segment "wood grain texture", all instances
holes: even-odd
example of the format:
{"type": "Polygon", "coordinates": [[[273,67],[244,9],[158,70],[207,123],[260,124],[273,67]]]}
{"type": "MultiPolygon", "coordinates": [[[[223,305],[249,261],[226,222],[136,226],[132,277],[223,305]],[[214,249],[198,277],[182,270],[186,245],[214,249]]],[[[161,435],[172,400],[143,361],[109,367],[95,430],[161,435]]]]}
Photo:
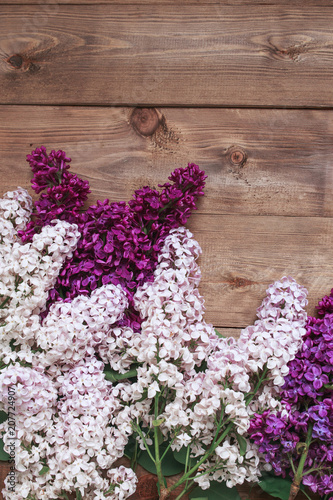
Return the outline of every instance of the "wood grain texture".
{"type": "MultiPolygon", "coordinates": [[[[29,185],[30,175],[24,156],[43,143],[49,149],[64,149],[72,159],[72,170],[89,181],[92,189],[91,202],[109,197],[112,201],[129,200],[134,191],[144,185],[156,186],[166,181],[171,171],[178,167],[185,167],[189,161],[199,164],[208,174],[206,196],[199,203],[199,212],[207,214],[234,214],[332,217],[333,213],[333,165],[332,161],[333,115],[330,111],[297,110],[201,109],[157,109],[159,124],[151,136],[143,136],[134,130],[131,120],[133,109],[120,108],[0,106],[0,169],[2,190],[12,189],[19,184],[29,185]]],[[[148,129],[145,112],[141,110],[146,133],[148,129]]]]}
{"type": "MultiPolygon", "coordinates": [[[[179,6],[179,0],[94,0],[0,0],[0,5],[11,5],[15,4],[24,5],[38,5],[40,10],[47,13],[56,10],[58,5],[118,5],[128,4],[137,5],[148,5],[152,4],[175,5],[179,6]]],[[[246,5],[253,6],[277,5],[277,0],[205,0],[204,2],[201,0],[182,0],[182,4],[191,5],[207,4],[222,5],[228,5],[242,7],[246,5]]],[[[330,0],[293,0],[293,6],[324,6],[328,7],[332,5],[330,0]]],[[[290,0],[279,0],[278,5],[290,5],[290,0]]]]}
{"type": "Polygon", "coordinates": [[[43,11],[39,5],[0,6],[0,13],[2,26],[0,40],[0,103],[83,104],[204,106],[333,107],[333,35],[332,31],[333,11],[330,5],[265,5],[265,9],[254,5],[195,4],[163,5],[155,4],[148,5],[55,5],[55,10],[43,11]]]}
{"type": "Polygon", "coordinates": [[[268,285],[286,275],[291,275],[299,283],[307,288],[309,292],[308,314],[315,314],[315,306],[320,298],[331,291],[333,283],[333,269],[331,263],[331,250],[333,243],[333,220],[326,218],[303,218],[275,216],[265,217],[237,215],[210,216],[202,214],[191,218],[188,225],[199,242],[203,252],[200,261],[202,273],[201,292],[206,302],[206,320],[217,326],[241,328],[250,324],[256,319],[255,312],[264,297],[268,285]]]}

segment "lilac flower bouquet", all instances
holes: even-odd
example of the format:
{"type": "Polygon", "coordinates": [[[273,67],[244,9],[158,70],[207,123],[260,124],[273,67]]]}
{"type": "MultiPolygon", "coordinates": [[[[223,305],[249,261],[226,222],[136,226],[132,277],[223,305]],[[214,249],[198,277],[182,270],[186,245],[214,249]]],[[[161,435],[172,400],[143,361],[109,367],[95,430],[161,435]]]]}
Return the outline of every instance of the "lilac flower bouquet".
{"type": "Polygon", "coordinates": [[[0,202],[1,242],[0,246],[1,354],[0,374],[2,454],[15,463],[15,481],[8,475],[3,493],[7,500],[67,499],[122,500],[134,495],[137,485],[137,463],[155,475],[159,499],[208,498],[239,498],[235,486],[245,481],[258,482],[263,472],[273,469],[284,474],[291,462],[285,460],[284,453],[299,455],[292,468],[296,478],[302,464],[303,482],[321,493],[329,491],[331,478],[332,447],[331,350],[330,298],[322,305],[329,313],[321,320],[308,319],[305,311],[307,291],[291,278],[284,277],[269,287],[254,324],[242,330],[239,340],[222,338],[204,318],[204,301],[199,292],[200,270],[197,260],[202,250],[184,225],[203,193],[205,174],[194,164],[175,170],[160,191],[147,187],[137,190],[129,203],[110,203],[106,200],[83,210],[89,191],[89,184],[68,171],[70,160],[63,151],[47,153],[43,146],[27,156],[34,175],[32,186],[41,196],[34,205],[26,190],[20,188],[4,195],[0,202]],[[179,474],[172,485],[166,478],[172,474],[179,474]],[[128,456],[127,467],[118,461],[128,456]],[[310,435],[311,445],[300,434],[310,435]],[[315,403],[301,404],[304,398],[315,403]]]}
{"type": "Polygon", "coordinates": [[[259,447],[259,451],[264,454],[266,461],[272,465],[275,473],[284,477],[288,474],[293,480],[289,499],[293,500],[296,496],[301,485],[306,485],[314,492],[332,499],[333,495],[333,401],[332,397],[333,381],[333,294],[319,302],[318,311],[321,317],[317,318],[309,317],[306,326],[306,332],[301,349],[297,353],[295,358],[288,365],[289,371],[281,392],[283,410],[276,413],[270,409],[252,419],[249,431],[254,441],[259,447]]]}

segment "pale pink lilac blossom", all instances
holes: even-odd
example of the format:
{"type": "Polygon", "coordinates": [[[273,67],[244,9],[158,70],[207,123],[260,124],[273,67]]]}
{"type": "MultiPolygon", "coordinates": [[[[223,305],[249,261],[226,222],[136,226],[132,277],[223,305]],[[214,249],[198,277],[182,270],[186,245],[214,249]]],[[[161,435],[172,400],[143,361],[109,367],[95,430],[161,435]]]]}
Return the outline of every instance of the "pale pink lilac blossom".
{"type": "Polygon", "coordinates": [[[248,372],[255,374],[260,370],[267,368],[266,378],[267,380],[250,407],[256,412],[268,407],[275,407],[279,406],[277,398],[284,383],[284,378],[289,372],[288,364],[295,356],[302,345],[306,330],[307,315],[304,308],[308,305],[307,290],[290,277],[284,277],[268,287],[266,297],[257,311],[258,319],[253,326],[249,326],[241,332],[239,344],[244,351],[248,353],[248,372]]]}
{"type": "Polygon", "coordinates": [[[115,468],[113,462],[123,454],[127,439],[112,423],[121,404],[112,393],[112,384],[106,381],[103,373],[104,363],[94,357],[96,347],[105,339],[111,326],[122,317],[128,303],[125,293],[120,286],[110,285],[104,286],[93,292],[90,297],[78,297],[71,303],[57,303],[41,325],[39,314],[45,307],[49,291],[53,286],[65,259],[71,257],[80,235],[75,224],[54,220],[51,225],[43,227],[40,233],[34,235],[32,242],[22,244],[17,232],[25,229],[31,213],[31,198],[24,189],[6,194],[0,202],[0,220],[1,234],[0,251],[1,337],[0,341],[3,367],[0,373],[0,410],[9,411],[8,390],[13,389],[15,396],[15,435],[7,420],[0,427],[6,451],[10,451],[9,445],[15,438],[16,489],[12,491],[7,480],[3,495],[8,500],[21,500],[29,496],[44,500],[58,497],[62,491],[72,492],[79,489],[86,499],[99,499],[112,487],[120,498],[127,498],[135,489],[136,477],[132,471],[115,468]],[[103,477],[102,470],[110,470],[110,479],[103,477]],[[39,473],[46,467],[45,473],[39,473]]]}
{"type": "Polygon", "coordinates": [[[76,226],[63,221],[54,221],[54,225],[44,227],[40,234],[36,235],[31,243],[22,244],[17,235],[18,230],[24,228],[31,212],[31,197],[20,187],[17,191],[7,193],[4,198],[0,200],[0,225],[3,230],[0,248],[0,297],[1,302],[0,315],[0,346],[5,358],[5,363],[17,360],[31,362],[31,347],[34,342],[34,335],[39,326],[39,314],[45,306],[49,291],[53,286],[65,259],[71,257],[76,247],[79,236],[76,226]],[[16,345],[21,345],[20,353],[14,351],[8,346],[13,339],[16,345]]]}
{"type": "Polygon", "coordinates": [[[108,338],[110,327],[121,318],[128,304],[125,292],[120,285],[109,284],[96,289],[88,296],[79,295],[70,302],[57,302],[52,305],[42,324],[35,334],[36,343],[42,352],[36,355],[34,362],[36,366],[50,367],[53,372],[60,363],[63,370],[65,365],[72,366],[88,356],[93,356],[99,345],[108,338]]]}

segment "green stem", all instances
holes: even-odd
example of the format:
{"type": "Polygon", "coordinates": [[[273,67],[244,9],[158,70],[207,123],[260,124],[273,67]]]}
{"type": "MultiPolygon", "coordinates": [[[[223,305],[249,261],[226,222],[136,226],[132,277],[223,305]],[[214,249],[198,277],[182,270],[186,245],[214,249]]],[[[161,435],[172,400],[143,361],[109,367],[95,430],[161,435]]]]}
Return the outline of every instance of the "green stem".
{"type": "MultiPolygon", "coordinates": [[[[154,434],[155,456],[155,465],[157,473],[159,488],[160,486],[160,492],[164,485],[164,479],[162,471],[162,467],[161,462],[159,446],[159,439],[158,430],[159,430],[158,426],[154,426],[154,434]]],[[[159,394],[158,392],[155,396],[154,407],[154,412],[155,420],[159,419],[158,418],[159,412],[158,408],[159,398],[159,394]]]]}
{"type": "Polygon", "coordinates": [[[302,489],[302,493],[306,496],[308,500],[312,500],[310,496],[303,490],[302,489]]]}
{"type": "Polygon", "coordinates": [[[312,434],[313,428],[314,423],[312,421],[309,425],[307,433],[306,441],[305,441],[303,449],[299,463],[290,491],[289,500],[294,500],[299,490],[301,482],[303,475],[303,471],[311,442],[312,438],[312,434]]]}
{"type": "Polygon", "coordinates": [[[184,488],[181,492],[176,498],[175,500],[178,500],[182,498],[192,487],[194,485],[194,481],[191,481],[190,485],[188,485],[186,484],[184,488]]]}
{"type": "Polygon", "coordinates": [[[289,453],[287,454],[289,461],[290,465],[291,465],[292,470],[295,476],[296,473],[296,470],[292,459],[289,453]]]}
{"type": "Polygon", "coordinates": [[[149,447],[145,438],[139,426],[133,422],[132,423],[132,424],[135,428],[138,433],[143,441],[147,452],[149,456],[153,462],[154,463],[155,463],[155,459],[151,453],[149,449],[149,447]]]}
{"type": "Polygon", "coordinates": [[[138,443],[136,439],[135,441],[135,446],[134,453],[131,459],[131,467],[134,473],[137,465],[137,461],[138,443]]]}
{"type": "Polygon", "coordinates": [[[138,369],[134,368],[123,374],[118,373],[118,372],[104,370],[105,379],[110,381],[112,382],[116,382],[122,380],[128,379],[137,376],[137,370],[138,369]]]}
{"type": "Polygon", "coordinates": [[[312,473],[313,472],[317,472],[323,470],[329,470],[332,468],[330,467],[318,467],[310,469],[305,472],[303,472],[303,477],[307,475],[312,473]]]}
{"type": "Polygon", "coordinates": [[[178,482],[177,482],[169,488],[170,493],[171,492],[191,477],[193,473],[195,473],[198,469],[212,454],[218,446],[225,438],[228,435],[234,424],[235,423],[231,422],[229,424],[215,443],[213,443],[208,451],[201,459],[201,460],[194,465],[189,471],[180,478],[178,482]]]}
{"type": "Polygon", "coordinates": [[[220,416],[219,422],[217,424],[217,430],[215,434],[214,438],[211,444],[212,447],[215,444],[216,440],[218,437],[219,430],[221,429],[222,423],[224,416],[225,410],[225,406],[222,404],[220,416]]]}
{"type": "Polygon", "coordinates": [[[165,456],[169,450],[172,444],[178,435],[181,429],[180,427],[179,429],[177,429],[174,436],[169,443],[163,454],[161,458],[161,463],[165,457],[165,456]]]}
{"type": "Polygon", "coordinates": [[[0,309],[3,309],[6,304],[10,299],[10,297],[7,297],[2,303],[0,306],[0,309]]]}
{"type": "MultiPolygon", "coordinates": [[[[185,474],[187,473],[190,461],[189,463],[190,447],[189,445],[187,448],[185,464],[185,471],[184,469],[185,474]]],[[[185,484],[185,489],[187,489],[188,485],[188,481],[190,480],[187,480],[185,484]]]]}
{"type": "Polygon", "coordinates": [[[248,406],[251,402],[255,396],[259,389],[267,374],[268,369],[266,365],[265,367],[262,374],[253,391],[253,392],[248,395],[249,396],[247,400],[246,401],[246,406],[248,406]]]}

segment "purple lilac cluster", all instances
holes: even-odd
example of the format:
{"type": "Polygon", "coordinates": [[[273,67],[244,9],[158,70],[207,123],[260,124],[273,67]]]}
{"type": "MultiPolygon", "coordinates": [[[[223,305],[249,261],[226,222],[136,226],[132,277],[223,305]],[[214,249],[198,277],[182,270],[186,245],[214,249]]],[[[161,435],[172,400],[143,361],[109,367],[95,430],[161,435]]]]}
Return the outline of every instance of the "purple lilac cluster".
{"type": "Polygon", "coordinates": [[[320,318],[309,317],[303,344],[296,356],[288,365],[289,373],[285,378],[285,382],[281,394],[284,409],[276,414],[269,410],[260,415],[256,414],[252,420],[250,428],[251,437],[259,447],[259,451],[264,454],[266,461],[271,464],[275,473],[284,476],[288,473],[294,480],[299,481],[308,486],[312,491],[322,495],[329,495],[330,500],[333,500],[333,401],[332,397],[333,381],[333,315],[332,311],[333,299],[332,295],[320,301],[318,309],[324,316],[320,318]]]}
{"type": "Polygon", "coordinates": [[[188,168],[177,168],[169,178],[170,182],[160,185],[161,191],[147,187],[137,190],[129,202],[110,203],[109,200],[99,201],[85,211],[80,210],[85,202],[89,189],[88,183],[68,172],[70,160],[63,151],[53,152],[47,157],[45,147],[34,150],[27,158],[35,175],[32,184],[35,191],[47,190],[36,204],[36,218],[21,235],[24,241],[31,239],[32,235],[44,225],[57,218],[76,223],[81,234],[77,249],[71,260],[67,261],[59,275],[55,288],[50,293],[49,305],[58,300],[70,301],[78,295],[89,294],[97,287],[111,283],[115,285],[119,284],[126,290],[129,302],[129,307],[120,325],[131,326],[136,332],[140,326],[140,318],[133,308],[133,296],[137,287],[148,281],[152,281],[159,252],[170,230],[185,224],[192,211],[196,209],[196,202],[203,193],[206,175],[196,164],[188,164],[188,168]]]}
{"type": "Polygon", "coordinates": [[[324,315],[328,313],[333,313],[333,288],[329,296],[324,296],[319,302],[317,307],[318,313],[320,316],[324,315]]]}
{"type": "Polygon", "coordinates": [[[37,194],[46,189],[46,192],[41,194],[39,199],[35,203],[34,211],[31,222],[29,222],[25,230],[19,233],[24,242],[31,241],[33,236],[36,232],[40,232],[41,228],[49,224],[52,220],[57,219],[65,220],[71,223],[77,222],[80,213],[90,191],[88,182],[81,179],[68,171],[71,159],[67,157],[65,151],[53,151],[48,155],[44,146],[33,151],[26,157],[35,176],[31,181],[32,187],[37,194]]]}

